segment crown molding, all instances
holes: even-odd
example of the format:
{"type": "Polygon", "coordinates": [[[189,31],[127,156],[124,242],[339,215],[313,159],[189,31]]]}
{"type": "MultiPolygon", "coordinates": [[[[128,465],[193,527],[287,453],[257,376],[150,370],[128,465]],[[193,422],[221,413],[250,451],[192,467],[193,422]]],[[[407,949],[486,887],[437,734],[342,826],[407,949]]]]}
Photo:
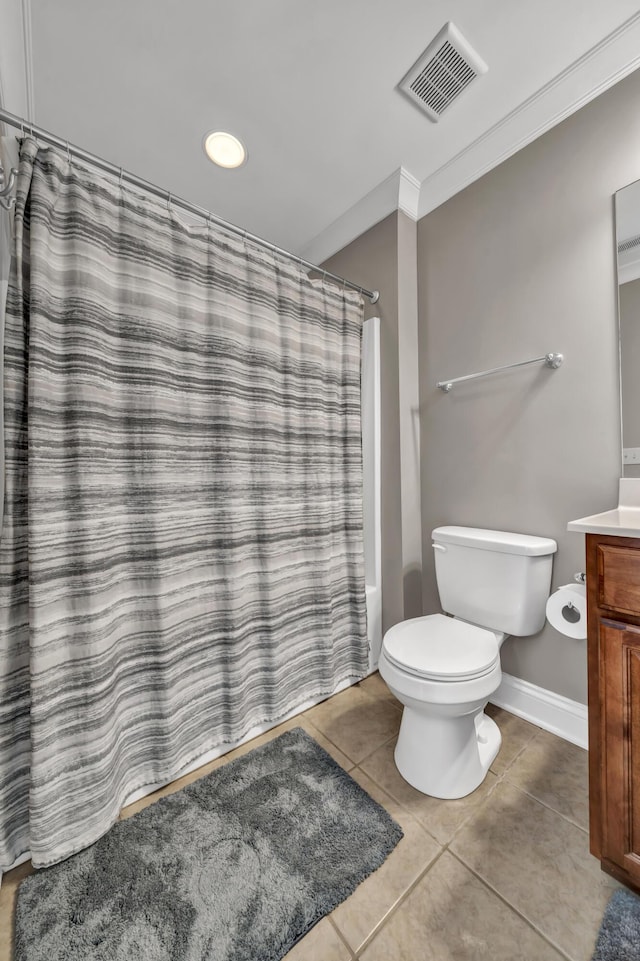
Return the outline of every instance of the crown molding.
{"type": "Polygon", "coordinates": [[[342,215],[330,224],[299,252],[303,258],[313,263],[321,264],[336,252],[341,250],[371,227],[398,209],[400,188],[400,167],[370,191],[342,215]]]}
{"type": "Polygon", "coordinates": [[[300,253],[304,258],[319,264],[347,245],[395,210],[401,210],[414,220],[421,218],[633,72],[640,66],[640,12],[629,19],[493,126],[420,183],[411,173],[400,167],[315,237],[300,253]]]}
{"type": "Polygon", "coordinates": [[[638,259],[618,264],[618,285],[622,285],[636,280],[640,278],[640,258],[638,259]]]}
{"type": "Polygon", "coordinates": [[[418,219],[418,208],[420,193],[420,182],[408,171],[401,167],[396,170],[368,193],[305,246],[301,252],[303,259],[320,264],[363,234],[367,230],[395,211],[400,210],[414,221],[418,219]]]}
{"type": "Polygon", "coordinates": [[[472,183],[617,83],[640,66],[640,13],[633,16],[492,127],[423,181],[420,188],[419,217],[423,216],[472,183]]]}

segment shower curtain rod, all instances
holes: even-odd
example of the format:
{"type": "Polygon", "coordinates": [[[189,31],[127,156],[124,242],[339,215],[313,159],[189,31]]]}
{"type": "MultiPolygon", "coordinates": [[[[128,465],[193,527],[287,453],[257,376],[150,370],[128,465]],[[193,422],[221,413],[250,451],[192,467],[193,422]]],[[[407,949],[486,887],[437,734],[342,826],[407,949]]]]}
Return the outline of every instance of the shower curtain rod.
{"type": "Polygon", "coordinates": [[[378,302],[380,291],[370,291],[350,281],[322,268],[211,213],[204,208],[175,196],[170,192],[123,169],[89,152],[77,147],[39,127],[0,108],[0,121],[21,130],[23,134],[29,134],[37,139],[67,151],[69,157],[74,156],[102,170],[115,175],[121,180],[127,182],[169,202],[173,206],[181,208],[238,235],[256,245],[296,262],[301,266],[314,271],[368,297],[373,305],[378,302]]]}

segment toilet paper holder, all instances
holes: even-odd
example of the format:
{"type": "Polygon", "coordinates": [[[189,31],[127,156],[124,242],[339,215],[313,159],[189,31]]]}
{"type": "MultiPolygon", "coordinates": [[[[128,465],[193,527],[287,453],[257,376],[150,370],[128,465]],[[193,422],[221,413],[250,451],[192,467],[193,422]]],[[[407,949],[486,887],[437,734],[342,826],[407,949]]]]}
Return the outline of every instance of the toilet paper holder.
{"type": "Polygon", "coordinates": [[[581,615],[579,610],[575,606],[572,601],[568,601],[566,605],[563,606],[562,611],[562,615],[565,620],[570,623],[577,623],[580,619],[581,615]]]}
{"type": "MultiPolygon", "coordinates": [[[[580,620],[581,614],[572,602],[569,600],[563,608],[562,612],[563,616],[568,622],[575,623],[580,620]]],[[[579,584],[586,584],[586,572],[576,572],[574,575],[574,581],[579,584]]]]}
{"type": "MultiPolygon", "coordinates": [[[[577,623],[580,619],[581,615],[579,611],[575,606],[572,601],[568,601],[562,610],[562,617],[570,623],[577,623]]],[[[576,572],[574,575],[574,581],[579,584],[586,584],[586,572],[576,572]]]]}

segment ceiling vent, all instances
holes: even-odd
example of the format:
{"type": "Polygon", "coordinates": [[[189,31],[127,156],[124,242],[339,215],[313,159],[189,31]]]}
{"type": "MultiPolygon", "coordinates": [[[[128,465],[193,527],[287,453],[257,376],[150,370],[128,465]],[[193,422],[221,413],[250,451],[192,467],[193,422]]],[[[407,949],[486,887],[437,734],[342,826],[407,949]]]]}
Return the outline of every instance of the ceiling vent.
{"type": "Polygon", "coordinates": [[[452,22],[448,21],[429,46],[400,83],[400,89],[436,123],[442,114],[459,95],[466,88],[478,77],[488,71],[487,65],[473,49],[452,22]]]}

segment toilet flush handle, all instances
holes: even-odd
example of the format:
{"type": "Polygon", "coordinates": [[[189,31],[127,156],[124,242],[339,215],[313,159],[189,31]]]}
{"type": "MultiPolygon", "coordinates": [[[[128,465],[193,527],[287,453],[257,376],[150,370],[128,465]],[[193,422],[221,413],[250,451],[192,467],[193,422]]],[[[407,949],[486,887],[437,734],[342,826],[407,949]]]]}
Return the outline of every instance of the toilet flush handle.
{"type": "Polygon", "coordinates": [[[442,552],[446,552],[447,550],[446,546],[440,544],[434,543],[433,542],[432,546],[434,550],[437,550],[442,552]]]}

